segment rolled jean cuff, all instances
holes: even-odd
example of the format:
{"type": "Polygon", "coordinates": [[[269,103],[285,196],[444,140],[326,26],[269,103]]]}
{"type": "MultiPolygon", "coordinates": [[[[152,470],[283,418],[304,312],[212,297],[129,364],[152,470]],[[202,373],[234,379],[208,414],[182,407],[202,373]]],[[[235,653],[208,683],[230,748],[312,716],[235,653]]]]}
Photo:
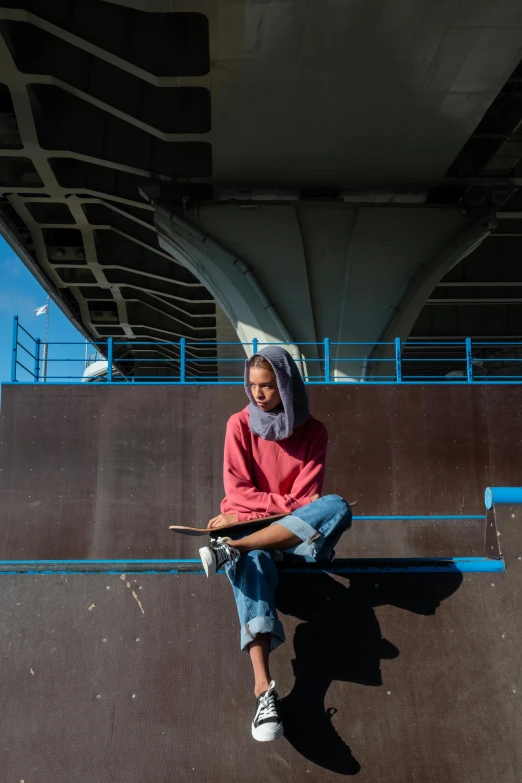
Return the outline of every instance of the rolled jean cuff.
{"type": "Polygon", "coordinates": [[[272,652],[281,644],[285,642],[286,638],[282,624],[278,619],[268,616],[258,616],[247,622],[241,629],[241,637],[240,642],[242,650],[247,651],[248,647],[258,634],[268,633],[271,635],[270,642],[270,652],[272,652]]]}
{"type": "Polygon", "coordinates": [[[322,534],[315,528],[299,517],[293,514],[284,518],[273,524],[277,524],[285,527],[300,539],[304,543],[310,544],[320,538],[322,534]]]}

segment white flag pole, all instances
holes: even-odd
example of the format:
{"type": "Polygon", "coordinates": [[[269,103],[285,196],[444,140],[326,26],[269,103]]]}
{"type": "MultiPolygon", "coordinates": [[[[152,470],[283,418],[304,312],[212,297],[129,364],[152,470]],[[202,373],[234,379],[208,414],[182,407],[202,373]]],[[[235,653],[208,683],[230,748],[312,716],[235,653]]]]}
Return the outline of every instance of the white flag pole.
{"type": "Polygon", "coordinates": [[[50,331],[50,297],[48,294],[47,299],[47,308],[45,314],[44,342],[43,347],[42,377],[42,382],[46,382],[47,372],[48,347],[50,331]]]}

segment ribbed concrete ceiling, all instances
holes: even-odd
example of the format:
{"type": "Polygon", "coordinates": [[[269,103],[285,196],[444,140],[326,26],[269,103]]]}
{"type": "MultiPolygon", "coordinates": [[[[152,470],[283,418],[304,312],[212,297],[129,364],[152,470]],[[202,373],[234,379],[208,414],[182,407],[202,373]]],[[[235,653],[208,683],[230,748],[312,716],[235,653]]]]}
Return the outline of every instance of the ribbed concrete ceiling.
{"type": "MultiPolygon", "coordinates": [[[[179,75],[198,76],[209,71],[208,22],[204,16],[190,13],[155,15],[130,11],[104,2],[79,3],[51,2],[12,3],[0,9],[1,26],[0,53],[1,74],[0,179],[4,200],[1,212],[19,231],[28,261],[63,301],[72,316],[91,338],[178,340],[182,335],[192,342],[215,339],[215,307],[212,297],[196,278],[159,249],[152,220],[152,209],[139,197],[138,186],[153,175],[167,179],[205,177],[211,173],[211,146],[206,142],[179,141],[177,133],[206,132],[210,129],[210,95],[206,88],[179,85],[179,75]]],[[[133,349],[134,354],[151,358],[144,345],[133,349]]],[[[168,357],[172,348],[162,351],[168,357]]]]}

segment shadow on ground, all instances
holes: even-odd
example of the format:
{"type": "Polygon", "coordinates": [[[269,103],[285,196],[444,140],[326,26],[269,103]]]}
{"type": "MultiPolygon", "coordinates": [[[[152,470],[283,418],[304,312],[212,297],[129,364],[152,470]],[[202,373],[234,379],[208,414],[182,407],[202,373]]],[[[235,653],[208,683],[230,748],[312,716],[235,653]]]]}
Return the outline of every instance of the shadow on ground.
{"type": "Polygon", "coordinates": [[[348,580],[322,573],[299,576],[281,573],[277,596],[277,606],[280,612],[302,620],[295,630],[293,667],[295,678],[294,688],[281,702],[286,738],[300,754],[319,766],[344,775],[355,775],[362,769],[350,747],[338,733],[332,721],[333,716],[350,708],[345,705],[325,705],[331,681],[353,682],[368,686],[382,686],[380,663],[382,659],[393,659],[400,655],[400,650],[382,637],[374,607],[390,604],[415,613],[433,615],[442,601],[458,589],[462,581],[461,573],[437,574],[389,574],[351,575],[348,580]]]}

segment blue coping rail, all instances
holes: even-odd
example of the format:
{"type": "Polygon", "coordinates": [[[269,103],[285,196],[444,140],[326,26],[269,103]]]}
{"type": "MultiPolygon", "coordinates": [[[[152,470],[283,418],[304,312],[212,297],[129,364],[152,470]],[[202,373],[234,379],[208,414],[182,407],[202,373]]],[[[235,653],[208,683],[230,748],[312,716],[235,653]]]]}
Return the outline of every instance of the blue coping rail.
{"type": "MultiPolygon", "coordinates": [[[[84,559],[0,560],[0,576],[27,575],[33,576],[96,575],[157,575],[164,574],[177,575],[186,574],[201,575],[205,573],[200,559],[180,558],[171,559],[150,558],[146,559],[84,559]]],[[[302,574],[319,573],[372,574],[425,573],[502,573],[506,571],[504,559],[493,559],[485,557],[431,557],[427,558],[405,557],[391,558],[341,558],[325,563],[308,563],[304,565],[293,563],[278,565],[279,570],[284,573],[302,574]]],[[[486,520],[484,514],[460,515],[426,515],[361,515],[352,517],[354,521],[383,520],[398,521],[421,520],[428,521],[437,520],[486,520]]],[[[510,488],[488,487],[485,491],[485,505],[488,510],[495,503],[522,504],[522,488],[510,488]]]]}
{"type": "Polygon", "coordinates": [[[515,505],[522,504],[522,487],[486,487],[484,498],[486,509],[491,510],[495,504],[504,505],[515,505]]]}
{"type": "MultiPolygon", "coordinates": [[[[284,342],[264,343],[255,338],[250,343],[202,341],[190,342],[184,337],[174,341],[115,340],[110,337],[106,340],[89,343],[106,359],[106,370],[88,383],[158,385],[243,385],[243,358],[234,358],[196,355],[199,349],[215,350],[220,346],[241,346],[250,353],[256,353],[261,347],[269,344],[297,348],[306,367],[303,376],[307,385],[346,384],[396,385],[522,384],[522,366],[519,374],[478,375],[477,367],[484,368],[484,363],[494,366],[499,361],[519,368],[522,358],[522,341],[475,341],[471,339],[440,341],[403,341],[399,338],[389,342],[342,342],[325,339],[319,342],[284,342]],[[167,365],[175,374],[134,376],[125,373],[126,366],[138,363],[142,365],[167,365]],[[223,367],[235,362],[240,364],[240,371],[234,375],[204,375],[205,366],[215,365],[223,367]],[[122,355],[122,350],[140,347],[164,354],[153,358],[144,358],[122,355]],[[332,361],[355,365],[356,373],[345,376],[332,375],[332,361]],[[448,356],[410,356],[411,350],[420,347],[447,350],[448,356]],[[367,367],[378,363],[390,365],[390,374],[367,376],[367,367]],[[482,356],[486,348],[496,351],[513,348],[513,352],[520,352],[520,356],[482,356]],[[406,367],[411,363],[427,365],[427,375],[407,374],[406,367]],[[318,355],[310,358],[301,354],[301,347],[312,347],[318,355]],[[449,373],[437,374],[433,368],[440,367],[442,362],[453,369],[449,373]],[[389,356],[375,356],[374,352],[382,348],[389,356]],[[311,374],[307,369],[318,365],[319,373],[311,374]],[[352,348],[345,357],[337,355],[348,347],[352,348]],[[332,355],[332,349],[337,349],[335,359],[332,355]],[[172,355],[165,356],[166,349],[172,355]]],[[[16,315],[13,324],[11,375],[10,383],[33,384],[44,380],[50,384],[70,384],[87,382],[83,375],[42,375],[42,350],[44,346],[85,346],[83,342],[44,342],[32,336],[19,322],[16,315]],[[33,343],[29,348],[20,341],[23,336],[33,343]],[[18,377],[20,371],[25,372],[30,380],[23,380],[18,377]]],[[[85,358],[52,359],[48,355],[45,359],[46,366],[64,362],[85,364],[85,358]]]]}
{"type": "MultiPolygon", "coordinates": [[[[335,559],[327,563],[284,563],[278,566],[280,572],[297,574],[326,573],[367,574],[426,573],[502,573],[506,571],[504,558],[496,559],[484,557],[436,557],[341,558],[335,559]]],[[[148,574],[152,575],[169,574],[173,575],[190,574],[201,575],[205,573],[200,559],[181,558],[167,559],[158,558],[136,559],[22,559],[0,560],[0,576],[27,575],[36,576],[148,574]]],[[[462,520],[482,520],[486,523],[485,514],[447,515],[425,515],[355,515],[352,520],[359,522],[374,520],[402,521],[417,520],[429,521],[450,520],[458,522],[462,520]]],[[[486,509],[490,509],[496,504],[522,504],[522,487],[488,487],[485,491],[484,498],[486,509]]]]}
{"type": "MultiPolygon", "coordinates": [[[[503,573],[505,569],[504,561],[480,557],[414,558],[341,558],[327,564],[311,563],[304,565],[279,565],[278,570],[283,573],[307,574],[312,573],[377,573],[381,574],[406,573],[503,573]]],[[[47,575],[87,575],[168,574],[175,575],[188,574],[201,575],[206,574],[199,559],[138,559],[122,560],[16,560],[0,561],[0,575],[30,575],[34,576],[47,575]]]]}

